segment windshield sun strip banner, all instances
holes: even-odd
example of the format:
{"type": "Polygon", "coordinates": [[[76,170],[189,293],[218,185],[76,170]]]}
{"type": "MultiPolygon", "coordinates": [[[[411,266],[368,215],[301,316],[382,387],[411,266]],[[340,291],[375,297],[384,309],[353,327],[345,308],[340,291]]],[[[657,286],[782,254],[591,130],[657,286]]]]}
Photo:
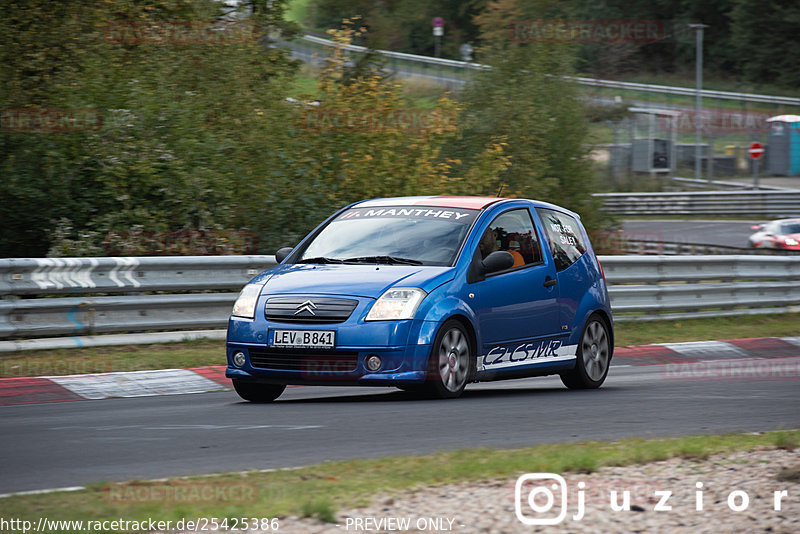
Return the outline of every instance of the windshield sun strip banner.
{"type": "Polygon", "coordinates": [[[472,223],[476,218],[479,212],[478,210],[435,207],[401,206],[388,206],[386,207],[357,207],[349,209],[337,217],[336,221],[374,219],[422,219],[447,221],[467,225],[472,223]]]}

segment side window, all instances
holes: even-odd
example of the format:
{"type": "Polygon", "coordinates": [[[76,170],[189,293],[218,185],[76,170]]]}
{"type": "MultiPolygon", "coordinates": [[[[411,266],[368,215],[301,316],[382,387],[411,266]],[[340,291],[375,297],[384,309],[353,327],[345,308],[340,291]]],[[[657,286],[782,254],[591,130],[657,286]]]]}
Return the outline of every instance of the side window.
{"type": "Polygon", "coordinates": [[[585,253],[586,247],[580,229],[580,223],[569,215],[553,210],[542,208],[536,208],[544,226],[545,233],[552,252],[557,272],[562,271],[579,259],[585,253]]]}
{"type": "Polygon", "coordinates": [[[515,262],[512,268],[542,262],[540,243],[528,210],[523,208],[508,211],[497,216],[490,224],[479,243],[479,248],[483,259],[491,253],[498,250],[510,252],[514,256],[515,262]]]}

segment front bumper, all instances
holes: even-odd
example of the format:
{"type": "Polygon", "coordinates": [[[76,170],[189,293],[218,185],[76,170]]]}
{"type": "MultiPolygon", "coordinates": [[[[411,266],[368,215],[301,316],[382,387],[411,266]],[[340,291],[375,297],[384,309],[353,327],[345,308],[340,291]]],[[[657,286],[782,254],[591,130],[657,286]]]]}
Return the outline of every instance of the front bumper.
{"type": "Polygon", "coordinates": [[[438,323],[418,320],[363,322],[305,326],[244,319],[232,317],[229,322],[226,347],[227,361],[226,378],[265,383],[303,385],[343,385],[388,386],[419,384],[425,381],[427,365],[438,323]],[[267,345],[268,329],[336,330],[336,345],[334,349],[275,349],[267,345]],[[364,361],[371,355],[379,356],[383,365],[376,371],[368,370],[364,361]],[[233,364],[233,356],[237,351],[245,354],[245,363],[240,367],[233,364]]]}

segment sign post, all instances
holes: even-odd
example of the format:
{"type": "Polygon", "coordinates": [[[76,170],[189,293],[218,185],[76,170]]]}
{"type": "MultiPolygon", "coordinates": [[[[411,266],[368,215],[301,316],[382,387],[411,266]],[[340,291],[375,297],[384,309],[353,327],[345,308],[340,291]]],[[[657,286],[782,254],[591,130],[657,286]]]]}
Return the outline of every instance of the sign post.
{"type": "Polygon", "coordinates": [[[749,157],[753,160],[753,186],[754,190],[759,190],[759,160],[763,155],[765,151],[763,145],[757,142],[753,142],[748,149],[748,153],[749,157]]]}
{"type": "Polygon", "coordinates": [[[434,41],[434,56],[438,58],[440,55],[440,49],[441,37],[444,32],[444,22],[443,18],[439,17],[435,17],[432,21],[434,41]]]}

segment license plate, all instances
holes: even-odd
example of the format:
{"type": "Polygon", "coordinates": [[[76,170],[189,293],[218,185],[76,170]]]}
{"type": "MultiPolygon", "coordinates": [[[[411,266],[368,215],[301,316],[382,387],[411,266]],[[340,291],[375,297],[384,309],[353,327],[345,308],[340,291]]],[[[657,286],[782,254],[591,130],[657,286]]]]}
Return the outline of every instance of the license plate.
{"type": "Polygon", "coordinates": [[[307,330],[272,330],[270,337],[270,345],[274,347],[289,348],[315,348],[330,349],[335,347],[335,331],[307,330]]]}

